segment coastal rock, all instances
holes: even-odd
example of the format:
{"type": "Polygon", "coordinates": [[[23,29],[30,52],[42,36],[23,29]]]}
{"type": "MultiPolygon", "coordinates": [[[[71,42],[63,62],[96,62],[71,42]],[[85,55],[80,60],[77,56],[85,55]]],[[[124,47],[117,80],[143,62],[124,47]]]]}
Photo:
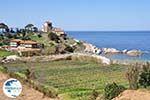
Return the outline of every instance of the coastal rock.
{"type": "Polygon", "coordinates": [[[139,56],[143,53],[139,50],[137,50],[133,49],[133,50],[126,51],[128,52],[126,54],[130,56],[139,56]]]}
{"type": "Polygon", "coordinates": [[[129,51],[126,49],[125,49],[121,52],[124,54],[125,54],[129,51]]]}
{"type": "Polygon", "coordinates": [[[11,56],[7,56],[6,59],[7,60],[14,60],[14,61],[18,59],[19,59],[21,58],[16,55],[9,55],[11,56]]]}
{"type": "Polygon", "coordinates": [[[100,58],[102,62],[104,64],[110,65],[111,64],[111,60],[103,56],[98,56],[99,60],[100,58]]]}
{"type": "Polygon", "coordinates": [[[109,65],[111,64],[111,60],[103,56],[92,54],[93,55],[89,54],[79,53],[75,53],[73,54],[72,55],[72,60],[86,61],[94,61],[95,62],[104,64],[109,65]]]}
{"type": "Polygon", "coordinates": [[[96,48],[95,50],[95,54],[100,55],[102,52],[103,51],[99,48],[96,48]]]}
{"type": "Polygon", "coordinates": [[[3,63],[7,63],[13,61],[19,60],[21,58],[16,55],[11,55],[9,56],[5,57],[0,61],[3,63]]]}
{"type": "Polygon", "coordinates": [[[102,48],[102,49],[105,54],[110,53],[120,53],[120,51],[114,48],[102,48]]]}
{"type": "Polygon", "coordinates": [[[84,51],[90,53],[95,53],[96,49],[97,50],[96,46],[93,45],[88,43],[83,43],[84,48],[85,47],[84,51]]]}

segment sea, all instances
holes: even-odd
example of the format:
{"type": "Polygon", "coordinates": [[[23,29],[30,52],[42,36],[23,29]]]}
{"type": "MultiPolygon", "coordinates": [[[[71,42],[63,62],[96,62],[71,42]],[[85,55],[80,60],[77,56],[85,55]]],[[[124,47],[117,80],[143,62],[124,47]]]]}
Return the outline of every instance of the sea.
{"type": "Polygon", "coordinates": [[[136,57],[134,57],[128,56],[124,54],[110,54],[104,55],[107,57],[111,59],[120,60],[139,60],[150,61],[150,31],[66,31],[67,34],[71,37],[75,38],[79,40],[83,40],[84,41],[92,44],[98,47],[99,48],[115,48],[119,50],[129,49],[127,50],[133,49],[137,49],[142,51],[143,52],[145,53],[140,56],[136,57]]]}

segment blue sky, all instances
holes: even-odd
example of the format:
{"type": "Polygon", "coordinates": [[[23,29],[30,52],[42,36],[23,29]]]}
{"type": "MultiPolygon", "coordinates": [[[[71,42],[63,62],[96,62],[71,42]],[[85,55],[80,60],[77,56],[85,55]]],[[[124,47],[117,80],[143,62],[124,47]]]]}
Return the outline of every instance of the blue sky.
{"type": "Polygon", "coordinates": [[[95,31],[101,30],[99,31],[107,30],[111,31],[112,30],[150,30],[150,0],[0,0],[0,22],[3,22],[7,24],[11,27],[24,27],[26,24],[31,23],[35,24],[36,26],[41,27],[42,23],[47,20],[53,21],[54,25],[54,26],[58,26],[63,28],[66,30],[97,30],[95,31]]]}

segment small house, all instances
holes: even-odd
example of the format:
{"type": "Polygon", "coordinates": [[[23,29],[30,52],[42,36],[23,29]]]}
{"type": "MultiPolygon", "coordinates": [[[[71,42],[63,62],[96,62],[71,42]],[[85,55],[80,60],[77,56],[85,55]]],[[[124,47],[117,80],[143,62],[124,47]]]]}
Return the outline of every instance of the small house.
{"type": "Polygon", "coordinates": [[[64,30],[60,28],[54,27],[52,30],[52,32],[56,33],[59,37],[60,36],[65,34],[64,30]]]}
{"type": "Polygon", "coordinates": [[[19,53],[19,55],[23,56],[27,56],[38,55],[40,54],[42,48],[44,48],[44,45],[42,44],[40,44],[32,40],[24,40],[18,39],[14,39],[10,41],[10,49],[15,51],[19,53]]]}

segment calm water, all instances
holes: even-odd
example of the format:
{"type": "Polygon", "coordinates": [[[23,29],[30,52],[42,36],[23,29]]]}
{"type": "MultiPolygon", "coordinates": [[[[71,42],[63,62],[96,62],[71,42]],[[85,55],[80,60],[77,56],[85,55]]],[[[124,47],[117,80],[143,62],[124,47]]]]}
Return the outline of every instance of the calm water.
{"type": "MultiPolygon", "coordinates": [[[[84,40],[85,41],[93,44],[100,48],[105,47],[111,48],[115,48],[120,50],[127,49],[138,49],[143,51],[150,52],[150,32],[109,32],[93,31],[88,32],[84,31],[69,31],[66,33],[70,36],[80,40],[84,40]]],[[[139,60],[150,60],[150,53],[146,53],[139,57],[130,57],[126,55],[121,54],[113,55],[106,55],[110,58],[115,59],[122,59],[139,60]]]]}

